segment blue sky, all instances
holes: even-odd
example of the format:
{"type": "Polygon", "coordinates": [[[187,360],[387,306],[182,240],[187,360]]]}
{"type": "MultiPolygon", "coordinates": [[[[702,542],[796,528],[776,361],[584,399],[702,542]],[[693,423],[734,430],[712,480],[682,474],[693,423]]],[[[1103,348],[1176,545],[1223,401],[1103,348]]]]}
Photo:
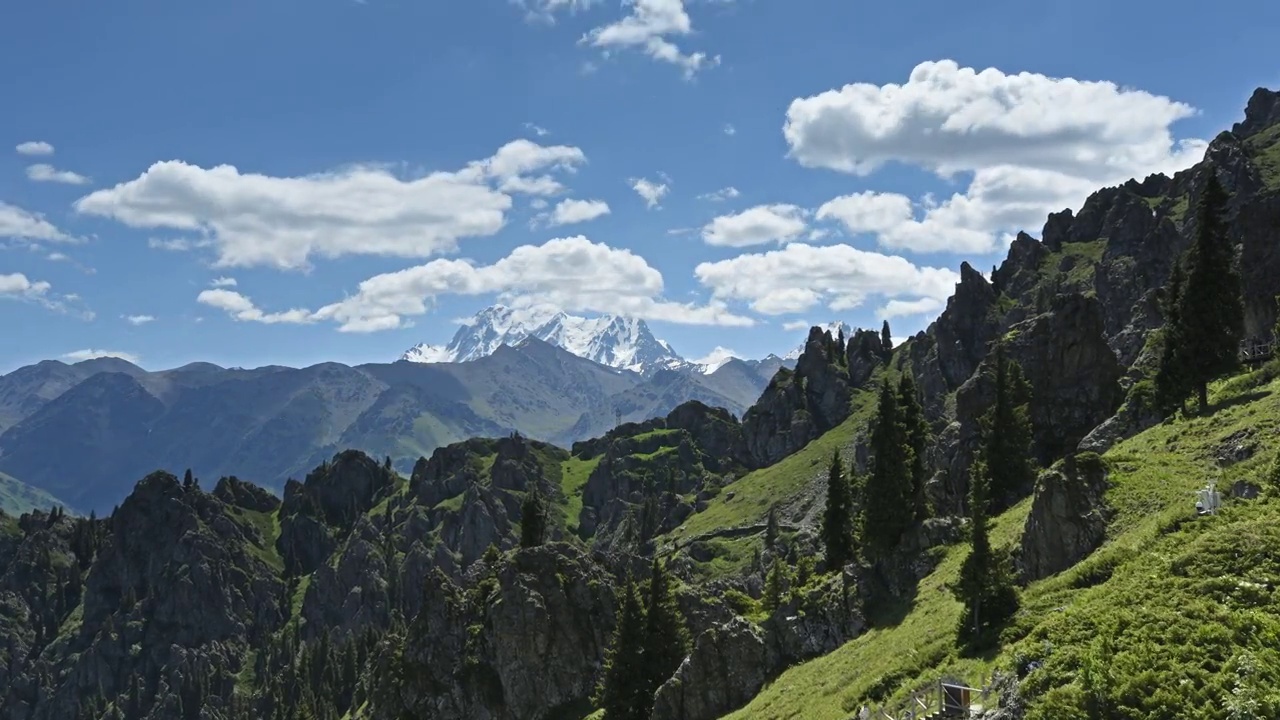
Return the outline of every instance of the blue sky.
{"type": "Polygon", "coordinates": [[[690,359],[724,346],[750,358],[796,345],[804,323],[838,319],[876,328],[887,314],[898,336],[921,329],[938,313],[963,259],[984,270],[1000,258],[1011,231],[1039,232],[1045,212],[1077,204],[1094,188],[1198,160],[1205,139],[1239,119],[1252,88],[1280,85],[1273,54],[1280,5],[1241,1],[1227,14],[1190,2],[1021,2],[876,4],[841,0],[439,0],[227,0],[215,4],[138,0],[130,3],[7,3],[0,16],[0,98],[0,337],[0,372],[42,359],[120,352],[153,370],[201,360],[231,365],[388,361],[416,342],[444,343],[462,318],[494,302],[637,315],[690,359]]]}

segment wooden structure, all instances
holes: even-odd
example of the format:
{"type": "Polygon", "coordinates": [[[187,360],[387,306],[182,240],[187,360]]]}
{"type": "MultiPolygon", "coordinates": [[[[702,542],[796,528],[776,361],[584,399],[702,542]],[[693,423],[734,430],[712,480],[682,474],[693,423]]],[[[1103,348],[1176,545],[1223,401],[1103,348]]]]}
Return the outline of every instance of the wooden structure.
{"type": "Polygon", "coordinates": [[[1276,343],[1274,339],[1262,340],[1255,338],[1241,342],[1240,353],[1240,360],[1243,365],[1258,365],[1266,362],[1274,356],[1276,343]]]}
{"type": "Polygon", "coordinates": [[[883,707],[873,710],[865,708],[853,718],[860,720],[940,720],[944,718],[969,718],[974,711],[981,711],[992,691],[991,682],[982,688],[975,688],[955,682],[940,681],[935,684],[914,693],[903,702],[891,708],[883,707]]]}

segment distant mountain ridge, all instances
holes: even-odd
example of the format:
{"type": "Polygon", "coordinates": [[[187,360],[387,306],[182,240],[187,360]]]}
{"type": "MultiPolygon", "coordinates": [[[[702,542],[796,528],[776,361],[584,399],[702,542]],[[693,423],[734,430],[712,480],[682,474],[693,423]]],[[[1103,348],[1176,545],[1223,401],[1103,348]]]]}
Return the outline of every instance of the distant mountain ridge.
{"type": "MultiPolygon", "coordinates": [[[[211,479],[233,474],[277,489],[341,448],[356,447],[378,457],[388,456],[403,470],[441,446],[478,436],[504,436],[513,432],[563,445],[602,434],[620,422],[639,422],[663,415],[691,399],[741,415],[758,398],[779,365],[775,362],[730,361],[710,374],[658,367],[648,375],[600,364],[533,336],[514,344],[497,343],[492,351],[468,362],[371,364],[353,367],[331,362],[298,369],[278,366],[244,369],[197,363],[153,373],[114,357],[73,364],[47,360],[0,376],[0,471],[81,511],[107,510],[128,492],[123,483],[161,467],[192,468],[196,475],[211,479]]],[[[575,326],[561,322],[566,333],[575,326]]]]}
{"type": "Polygon", "coordinates": [[[425,344],[415,346],[404,353],[400,359],[419,363],[466,362],[493,354],[499,347],[516,345],[528,338],[535,338],[602,365],[648,375],[662,369],[692,369],[693,365],[674,351],[668,343],[655,337],[644,320],[608,315],[592,318],[570,315],[565,313],[514,309],[499,304],[481,311],[460,327],[448,345],[442,347],[425,344]]]}
{"type": "MultiPolygon", "coordinates": [[[[446,346],[419,344],[404,352],[400,359],[420,363],[468,362],[490,355],[502,346],[513,346],[531,337],[547,342],[571,353],[606,366],[650,375],[664,369],[712,374],[729,360],[703,363],[688,360],[675,351],[669,343],[655,336],[644,320],[611,315],[590,318],[543,310],[516,309],[501,305],[494,305],[480,311],[460,327],[446,346]]],[[[805,348],[802,342],[783,356],[771,354],[762,359],[738,358],[752,367],[792,367],[805,348]]],[[[834,335],[842,331],[847,338],[855,330],[845,321],[833,321],[818,326],[834,335]]]]}

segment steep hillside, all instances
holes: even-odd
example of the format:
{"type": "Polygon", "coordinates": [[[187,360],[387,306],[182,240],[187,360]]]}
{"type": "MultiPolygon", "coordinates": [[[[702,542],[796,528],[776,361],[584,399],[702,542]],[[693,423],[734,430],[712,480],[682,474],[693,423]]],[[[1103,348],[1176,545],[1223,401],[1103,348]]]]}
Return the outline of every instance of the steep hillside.
{"type": "Polygon", "coordinates": [[[48,493],[30,486],[9,475],[0,472],[0,511],[15,516],[37,509],[48,510],[54,507],[65,506],[64,502],[48,493]]]}
{"type": "MultiPolygon", "coordinates": [[[[1237,481],[1258,484],[1280,449],[1280,383],[1260,374],[1216,386],[1214,415],[1162,424],[1117,445],[1102,457],[1108,469],[1106,542],[1083,561],[1062,573],[1030,583],[1023,592],[1022,610],[1003,635],[1001,649],[994,657],[964,658],[955,647],[954,633],[962,608],[949,591],[968,548],[954,545],[934,572],[925,578],[900,622],[868,633],[826,656],[786,671],[732,718],[846,718],[861,706],[890,706],[941,678],[957,678],[976,685],[999,671],[1005,694],[1016,694],[1027,709],[1025,718],[1085,718],[1093,692],[1123,717],[1217,718],[1225,705],[1254,703],[1254,717],[1271,717],[1280,709],[1273,679],[1280,662],[1269,639],[1280,626],[1273,595],[1278,569],[1273,554],[1280,502],[1271,486],[1259,500],[1230,500],[1219,516],[1196,518],[1193,492],[1211,480],[1226,494],[1237,481]],[[1081,669],[1090,665],[1104,676],[1092,681],[1081,669]]],[[[1028,499],[996,519],[993,541],[1008,548],[1019,548],[1032,504],[1028,499]]]]}

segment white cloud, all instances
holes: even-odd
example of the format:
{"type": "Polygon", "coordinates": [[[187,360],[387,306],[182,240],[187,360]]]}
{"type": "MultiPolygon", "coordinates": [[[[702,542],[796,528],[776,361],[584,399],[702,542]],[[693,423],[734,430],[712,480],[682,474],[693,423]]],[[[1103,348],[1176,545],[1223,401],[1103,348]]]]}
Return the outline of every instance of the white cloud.
{"type": "Polygon", "coordinates": [[[157,319],[153,316],[149,315],[132,315],[123,317],[130,325],[138,326],[152,322],[153,322],[157,319]]]}
{"type": "Polygon", "coordinates": [[[236,278],[225,276],[224,276],[213,279],[210,283],[211,287],[218,288],[234,287],[238,284],[236,278]]]}
{"type": "Polygon", "coordinates": [[[722,129],[725,135],[732,136],[736,134],[736,128],[732,124],[726,123],[722,129]]]}
{"type": "Polygon", "coordinates": [[[550,134],[550,131],[542,127],[531,122],[526,122],[524,125],[525,128],[539,137],[544,137],[550,134]]]}
{"type": "Polygon", "coordinates": [[[606,202],[601,200],[588,200],[566,199],[559,202],[552,212],[538,216],[538,219],[552,227],[585,222],[596,219],[610,213],[610,208],[606,202]]]}
{"type": "Polygon", "coordinates": [[[694,272],[701,283],[712,290],[714,300],[742,300],[758,312],[770,315],[805,312],[824,303],[831,310],[847,310],[861,306],[869,297],[878,296],[888,299],[948,298],[952,293],[959,274],[946,269],[915,266],[904,258],[860,250],[847,245],[812,246],[802,243],[792,243],[781,249],[755,254],[747,254],[723,261],[700,263],[694,272]]]}
{"type": "Polygon", "coordinates": [[[184,238],[171,238],[167,239],[157,238],[148,238],[148,248],[175,252],[186,251],[190,250],[196,247],[205,247],[211,244],[207,240],[195,240],[184,238]]]}
{"type": "Polygon", "coordinates": [[[633,190],[646,202],[646,206],[650,209],[658,207],[661,200],[669,191],[669,186],[665,183],[657,183],[644,178],[632,178],[629,181],[633,190]]]}
{"type": "MultiPolygon", "coordinates": [[[[0,274],[0,299],[10,299],[34,303],[58,313],[73,313],[73,306],[83,306],[79,296],[72,294],[59,295],[53,292],[51,283],[44,281],[32,281],[23,273],[12,273],[8,274],[0,274]]],[[[82,309],[78,311],[83,319],[92,320],[94,315],[91,311],[82,309]]]]}
{"type": "Polygon", "coordinates": [[[705,366],[708,371],[714,371],[728,362],[733,359],[741,357],[739,353],[731,349],[720,346],[717,346],[705,356],[691,361],[699,365],[705,366]]]}
{"type": "Polygon", "coordinates": [[[20,154],[30,156],[39,156],[50,155],[54,153],[54,147],[49,143],[42,141],[28,141],[19,144],[15,147],[15,151],[20,154]]]}
{"type": "Polygon", "coordinates": [[[720,56],[709,57],[705,52],[684,53],[668,37],[689,35],[692,31],[692,23],[685,9],[683,0],[624,0],[624,5],[630,6],[630,14],[618,21],[589,31],[580,41],[607,51],[616,48],[638,48],[654,59],[682,67],[686,79],[691,79],[698,71],[720,64],[720,56]]]}
{"type": "Polygon", "coordinates": [[[1032,73],[1009,75],[993,68],[979,72],[946,60],[919,64],[904,85],[854,84],[791,102],[784,129],[791,157],[804,166],[867,175],[894,161],[917,166],[946,178],[972,172],[968,188],[939,203],[927,197],[915,201],[899,194],[863,193],[836,198],[819,210],[820,218],[839,220],[849,231],[874,233],[883,247],[919,251],[991,252],[1016,230],[1040,227],[1047,213],[1078,205],[1096,188],[1157,172],[1170,173],[1196,162],[1207,145],[1201,140],[1175,141],[1169,126],[1197,112],[1188,105],[1110,83],[1054,78],[1032,73]]]}
{"type": "Polygon", "coordinates": [[[539,20],[551,23],[555,23],[555,12],[567,12],[571,14],[575,14],[580,11],[585,10],[598,3],[601,0],[510,0],[515,4],[527,10],[526,18],[530,20],[539,20]]]}
{"type": "Polygon", "coordinates": [[[784,244],[798,238],[806,229],[805,210],[797,206],[788,204],[773,204],[756,206],[735,214],[716,217],[702,229],[701,236],[707,244],[719,246],[743,247],[772,242],[784,244]]]}
{"type": "Polygon", "coordinates": [[[266,313],[257,308],[249,298],[237,292],[223,289],[203,290],[197,297],[197,302],[222,310],[236,320],[269,324],[310,324],[316,319],[307,310],[295,309],[273,313],[266,313]]]}
{"type": "Polygon", "coordinates": [[[810,323],[805,320],[793,320],[795,321],[790,321],[783,324],[783,329],[787,331],[795,331],[803,329],[807,329],[811,327],[810,323]]]}
{"type": "Polygon", "coordinates": [[[66,184],[82,185],[90,182],[90,178],[71,171],[59,170],[48,164],[40,163],[31,165],[26,168],[26,174],[29,179],[36,182],[52,182],[66,184]]]}
{"type": "Polygon", "coordinates": [[[297,310],[271,314],[262,311],[246,297],[227,290],[205,290],[197,301],[225,310],[236,319],[261,322],[335,322],[345,332],[371,332],[411,326],[411,318],[426,314],[440,295],[496,295],[502,302],[517,309],[552,308],[569,312],[596,312],[693,325],[751,326],[754,320],[731,313],[723,302],[714,301],[705,305],[672,302],[663,298],[664,282],[661,274],[638,255],[577,236],[551,240],[540,246],[524,245],[492,264],[478,266],[467,260],[437,259],[426,264],[376,276],[361,282],[356,294],[312,312],[297,310]]]}
{"type": "Polygon", "coordinates": [[[26,240],[60,242],[76,242],[78,239],[64,233],[38,213],[26,211],[21,208],[0,201],[0,237],[26,240]]]}
{"type": "MultiPolygon", "coordinates": [[[[543,146],[521,138],[502,147],[490,158],[472,163],[458,172],[438,172],[405,181],[381,167],[356,166],[310,176],[278,177],[243,172],[226,165],[206,169],[179,161],[158,162],[136,179],[90,194],[74,204],[81,213],[113,218],[132,227],[173,229],[203,235],[199,240],[183,239],[193,245],[205,241],[217,250],[217,267],[264,265],[285,269],[306,269],[313,255],[330,258],[356,254],[420,258],[455,250],[460,238],[490,236],[504,227],[512,193],[554,194],[563,189],[548,173],[571,170],[586,161],[581,149],[565,146],[543,146]]],[[[178,248],[161,239],[153,247],[178,248]]]]}
{"type": "Polygon", "coordinates": [[[740,191],[731,185],[710,193],[706,193],[698,196],[699,199],[715,202],[719,202],[740,197],[740,191]]]}
{"type": "Polygon", "coordinates": [[[942,310],[946,305],[945,300],[935,297],[925,297],[912,300],[891,300],[882,306],[878,311],[879,316],[887,319],[902,316],[932,314],[942,310]]]}
{"type": "Polygon", "coordinates": [[[61,357],[75,362],[79,362],[93,359],[106,358],[117,358],[136,365],[140,362],[140,358],[137,354],[119,351],[92,349],[85,349],[66,353],[61,357]]]}

